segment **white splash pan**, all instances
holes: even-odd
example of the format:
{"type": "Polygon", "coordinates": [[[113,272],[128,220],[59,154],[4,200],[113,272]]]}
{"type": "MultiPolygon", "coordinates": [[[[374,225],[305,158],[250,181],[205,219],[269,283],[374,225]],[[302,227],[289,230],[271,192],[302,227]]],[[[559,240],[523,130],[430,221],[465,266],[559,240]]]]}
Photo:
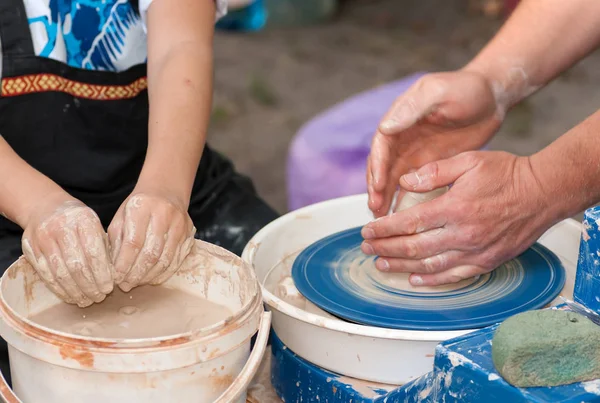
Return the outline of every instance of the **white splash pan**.
{"type": "MultiPolygon", "coordinates": [[[[435,347],[439,342],[465,334],[475,329],[460,331],[415,331],[380,328],[350,323],[334,318],[312,305],[309,312],[279,298],[263,285],[270,270],[283,259],[300,251],[312,243],[333,233],[365,224],[373,218],[367,207],[367,194],[326,201],[291,212],[270,223],[255,235],[243,251],[242,258],[253,267],[261,284],[263,299],[273,313],[272,326],[277,335],[287,347],[303,358],[323,368],[342,375],[369,381],[397,385],[401,385],[432,370],[435,347]]],[[[561,296],[572,298],[581,227],[578,222],[570,219],[561,222],[550,229],[538,241],[554,252],[561,260],[567,271],[567,280],[561,296]]]]}

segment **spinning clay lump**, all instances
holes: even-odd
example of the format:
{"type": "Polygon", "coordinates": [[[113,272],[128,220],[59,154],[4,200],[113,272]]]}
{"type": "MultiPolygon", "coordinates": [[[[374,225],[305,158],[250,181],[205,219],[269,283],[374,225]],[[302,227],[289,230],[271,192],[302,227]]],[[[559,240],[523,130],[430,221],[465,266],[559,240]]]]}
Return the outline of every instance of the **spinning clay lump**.
{"type": "Polygon", "coordinates": [[[406,192],[401,199],[396,201],[396,206],[393,211],[399,212],[405,210],[406,210],[419,204],[427,202],[433,200],[438,197],[443,195],[448,191],[448,187],[441,187],[443,188],[436,189],[432,191],[421,193],[406,192]]]}
{"type": "Polygon", "coordinates": [[[124,339],[162,337],[171,336],[207,327],[227,318],[232,314],[229,309],[198,296],[183,291],[160,286],[147,286],[138,287],[127,293],[117,288],[101,303],[84,308],[62,302],[33,315],[29,319],[38,324],[54,330],[87,337],[124,339]]]}

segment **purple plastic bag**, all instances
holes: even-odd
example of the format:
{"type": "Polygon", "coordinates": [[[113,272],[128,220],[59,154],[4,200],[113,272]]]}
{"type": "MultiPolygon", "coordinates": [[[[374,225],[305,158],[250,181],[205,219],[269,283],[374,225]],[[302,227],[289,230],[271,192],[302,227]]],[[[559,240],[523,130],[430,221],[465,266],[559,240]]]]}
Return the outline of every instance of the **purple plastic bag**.
{"type": "Polygon", "coordinates": [[[310,121],[299,130],[290,147],[287,166],[288,207],[290,211],[325,200],[351,195],[365,193],[367,189],[366,180],[366,160],[368,156],[373,135],[378,124],[395,99],[426,73],[417,73],[401,80],[358,94],[327,110],[310,121]]]}

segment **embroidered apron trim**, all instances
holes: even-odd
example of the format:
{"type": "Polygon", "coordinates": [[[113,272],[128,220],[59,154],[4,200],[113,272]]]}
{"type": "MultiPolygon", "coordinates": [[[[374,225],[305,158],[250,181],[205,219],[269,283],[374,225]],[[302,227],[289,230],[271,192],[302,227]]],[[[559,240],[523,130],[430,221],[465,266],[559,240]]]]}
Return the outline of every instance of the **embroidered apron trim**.
{"type": "Polygon", "coordinates": [[[147,77],[141,77],[127,85],[102,85],[80,82],[72,80],[53,74],[41,73],[43,74],[35,74],[4,78],[2,81],[1,91],[0,95],[4,97],[11,97],[34,93],[49,92],[62,92],[77,97],[95,100],[120,100],[133,98],[139,95],[143,91],[147,89],[147,77]]]}

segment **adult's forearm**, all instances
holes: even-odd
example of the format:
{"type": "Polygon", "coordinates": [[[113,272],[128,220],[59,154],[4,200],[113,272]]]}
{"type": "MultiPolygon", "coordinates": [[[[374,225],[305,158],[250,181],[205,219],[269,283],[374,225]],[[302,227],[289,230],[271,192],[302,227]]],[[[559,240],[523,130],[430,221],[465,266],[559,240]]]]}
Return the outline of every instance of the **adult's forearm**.
{"type": "Polygon", "coordinates": [[[503,112],[543,86],[596,48],[600,42],[600,1],[592,0],[523,0],[509,19],[493,39],[464,69],[480,72],[489,79],[503,112]]]}
{"type": "Polygon", "coordinates": [[[537,179],[546,202],[544,206],[540,206],[542,214],[547,214],[551,221],[555,222],[572,216],[595,204],[600,202],[600,110],[569,131],[547,147],[529,158],[532,171],[537,179]]]}
{"type": "Polygon", "coordinates": [[[32,214],[34,214],[40,201],[46,201],[51,198],[72,199],[63,189],[50,179],[36,170],[19,157],[5,140],[0,135],[0,213],[7,218],[25,228],[32,214]]]}

